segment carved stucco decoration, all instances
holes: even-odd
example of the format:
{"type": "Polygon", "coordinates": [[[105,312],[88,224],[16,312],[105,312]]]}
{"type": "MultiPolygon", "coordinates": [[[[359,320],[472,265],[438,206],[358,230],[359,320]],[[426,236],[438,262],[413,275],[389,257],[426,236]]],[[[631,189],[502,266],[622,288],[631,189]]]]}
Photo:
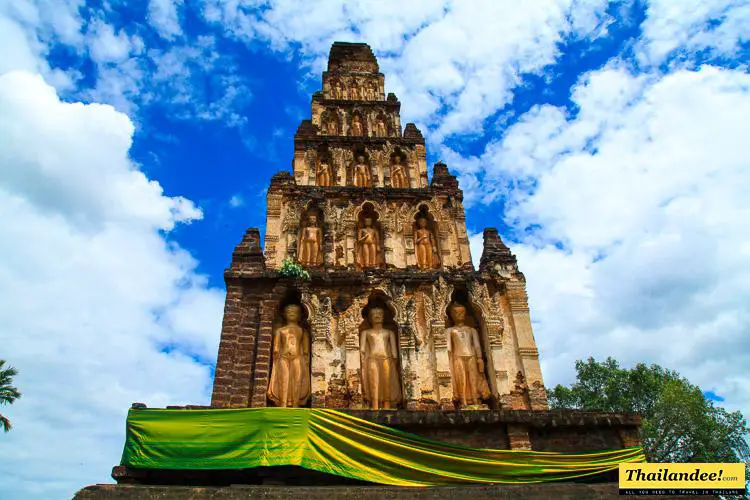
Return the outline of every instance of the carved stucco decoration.
{"type": "Polygon", "coordinates": [[[434,340],[434,344],[436,348],[443,348],[447,347],[447,338],[445,334],[445,324],[447,319],[447,307],[452,295],[454,287],[447,283],[441,275],[432,286],[432,294],[424,294],[425,314],[428,329],[434,340]]]}
{"type": "Polygon", "coordinates": [[[307,171],[309,174],[309,178],[310,182],[315,183],[317,178],[318,168],[317,170],[318,156],[317,151],[313,150],[307,150],[305,153],[305,163],[307,167],[307,171]]]}
{"type": "MultiPolygon", "coordinates": [[[[441,228],[444,224],[444,219],[442,211],[437,204],[430,200],[420,201],[416,206],[412,206],[407,214],[408,220],[413,221],[419,212],[422,206],[426,206],[429,213],[433,217],[435,221],[441,228]]],[[[446,222],[445,225],[449,225],[446,222]]]]}
{"type": "Polygon", "coordinates": [[[327,223],[333,248],[333,255],[329,256],[333,259],[333,264],[338,265],[339,263],[337,257],[337,248],[342,247],[343,243],[342,239],[345,237],[346,229],[344,225],[345,211],[345,207],[339,206],[335,204],[330,200],[327,200],[323,207],[324,218],[327,223]]]}
{"type": "Polygon", "coordinates": [[[370,62],[364,61],[348,60],[341,63],[338,67],[347,69],[351,71],[357,71],[367,73],[371,73],[377,71],[377,66],[370,62]]]}
{"type": "Polygon", "coordinates": [[[470,291],[470,298],[472,305],[480,310],[483,322],[487,331],[490,347],[500,347],[502,344],[502,338],[504,326],[503,314],[500,295],[498,292],[491,296],[486,283],[475,282],[471,282],[470,291]]]}
{"type": "Polygon", "coordinates": [[[398,286],[394,284],[391,288],[391,295],[390,303],[395,311],[394,318],[399,327],[400,333],[400,344],[402,348],[412,349],[416,346],[421,344],[414,327],[416,323],[416,303],[413,297],[406,296],[406,289],[405,285],[398,286]]]}
{"type": "Polygon", "coordinates": [[[409,227],[409,215],[412,210],[410,206],[405,202],[402,202],[400,206],[394,203],[390,208],[386,216],[385,223],[390,230],[395,233],[402,233],[409,227]]]}
{"type": "Polygon", "coordinates": [[[369,295],[365,294],[356,297],[348,308],[340,314],[337,322],[335,339],[338,346],[344,343],[347,350],[359,350],[359,327],[363,320],[361,313],[363,308],[365,307],[369,299],[369,295]]]}
{"type": "Polygon", "coordinates": [[[306,307],[311,328],[312,338],[313,342],[320,341],[326,341],[332,348],[337,342],[333,337],[331,332],[332,314],[332,302],[330,297],[325,296],[321,299],[315,294],[303,291],[301,299],[302,304],[306,307]]]}
{"type": "Polygon", "coordinates": [[[300,222],[300,218],[305,206],[304,200],[292,200],[287,205],[287,209],[282,222],[282,231],[287,232],[296,232],[300,222]]]}
{"type": "Polygon", "coordinates": [[[350,203],[345,212],[345,220],[347,224],[356,227],[360,213],[364,210],[364,206],[368,204],[372,205],[374,210],[378,215],[378,222],[380,222],[381,226],[385,226],[387,221],[387,210],[385,206],[378,202],[373,200],[366,200],[361,203],[356,205],[350,203]]]}
{"type": "Polygon", "coordinates": [[[346,185],[347,177],[346,166],[350,164],[353,160],[353,153],[351,150],[339,148],[333,148],[331,151],[331,155],[333,164],[332,167],[334,170],[336,178],[336,185],[346,185]]]}
{"type": "Polygon", "coordinates": [[[518,271],[517,265],[512,263],[496,263],[492,268],[492,274],[500,277],[506,279],[511,279],[518,271]]]}
{"type": "Polygon", "coordinates": [[[427,200],[419,203],[415,206],[410,207],[404,219],[404,224],[412,224],[419,211],[421,206],[426,206],[429,214],[432,216],[437,226],[436,238],[439,240],[440,258],[442,265],[450,265],[453,259],[445,259],[444,255],[451,255],[454,246],[448,240],[455,231],[454,227],[454,223],[450,218],[446,218],[444,212],[434,200],[427,200]]]}
{"type": "Polygon", "coordinates": [[[276,194],[272,194],[267,197],[267,216],[279,216],[281,212],[281,207],[283,196],[276,194]]]}

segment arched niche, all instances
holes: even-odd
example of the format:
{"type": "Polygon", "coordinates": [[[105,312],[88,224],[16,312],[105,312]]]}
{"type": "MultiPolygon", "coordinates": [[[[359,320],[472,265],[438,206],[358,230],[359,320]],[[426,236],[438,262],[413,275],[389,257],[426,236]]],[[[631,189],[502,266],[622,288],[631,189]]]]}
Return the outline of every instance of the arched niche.
{"type": "Polygon", "coordinates": [[[392,126],[391,121],[385,113],[381,112],[375,116],[373,123],[373,136],[378,137],[388,137],[393,135],[392,130],[392,126]]]}
{"type": "Polygon", "coordinates": [[[362,86],[360,81],[356,77],[352,77],[349,82],[348,91],[349,89],[349,99],[356,100],[361,99],[362,90],[362,86]]]}
{"type": "Polygon", "coordinates": [[[268,406],[282,406],[309,407],[311,397],[311,372],[310,368],[311,352],[311,331],[306,307],[302,306],[301,295],[297,290],[292,290],[280,301],[274,316],[270,363],[270,371],[269,382],[266,394],[268,406]]]}
{"type": "Polygon", "coordinates": [[[426,204],[421,204],[413,218],[413,227],[415,254],[418,267],[423,270],[438,269],[442,266],[441,256],[441,252],[438,227],[434,217],[426,204]]]}
{"type": "Polygon", "coordinates": [[[332,78],[330,81],[330,94],[332,99],[344,99],[345,97],[344,86],[342,82],[339,78],[332,78]]]}
{"type": "Polygon", "coordinates": [[[324,135],[336,136],[341,135],[342,127],[339,115],[336,109],[332,108],[327,108],[321,114],[321,130],[324,135]]]}
{"type": "Polygon", "coordinates": [[[379,100],[379,87],[377,79],[371,79],[368,83],[367,92],[366,90],[368,100],[379,100]]]}
{"type": "Polygon", "coordinates": [[[297,261],[304,266],[313,267],[319,266],[323,264],[324,256],[324,215],[322,210],[317,204],[313,202],[303,211],[300,216],[298,237],[297,242],[297,261]]]}
{"type": "Polygon", "coordinates": [[[362,321],[358,327],[361,365],[362,387],[363,397],[372,409],[398,409],[403,404],[403,384],[402,384],[398,326],[394,318],[395,312],[386,296],[377,292],[372,294],[362,311],[362,321]],[[372,312],[375,308],[382,311],[382,323],[379,325],[371,320],[377,319],[372,312]],[[378,398],[377,404],[372,400],[378,398]]]}
{"type": "Polygon", "coordinates": [[[314,184],[320,186],[325,187],[336,186],[336,170],[333,165],[332,156],[327,146],[324,144],[318,147],[316,157],[315,180],[314,184]]]}
{"type": "Polygon", "coordinates": [[[393,188],[409,188],[410,186],[408,161],[407,156],[400,148],[396,148],[390,156],[389,168],[390,176],[390,183],[393,188]]]}
{"type": "Polygon", "coordinates": [[[363,205],[357,217],[356,233],[355,238],[355,249],[356,263],[359,268],[376,268],[384,266],[385,261],[384,256],[384,233],[380,215],[371,203],[367,202],[363,205]]]}
{"type": "MultiPolygon", "coordinates": [[[[481,374],[488,386],[489,390],[489,396],[481,400],[492,408],[497,408],[497,402],[495,396],[497,392],[494,382],[494,369],[489,354],[490,352],[489,341],[483,318],[481,316],[481,310],[472,303],[470,295],[466,289],[459,285],[454,289],[445,311],[446,315],[446,333],[448,333],[452,327],[456,326],[455,322],[451,314],[451,310],[454,304],[458,304],[462,306],[466,312],[464,323],[467,326],[476,330],[480,346],[482,363],[484,368],[481,374]]],[[[451,369],[452,377],[454,368],[451,365],[451,369]]],[[[446,340],[450,343],[450,338],[446,340]]]]}
{"type": "MultiPolygon", "coordinates": [[[[446,323],[446,327],[450,327],[455,326],[453,320],[450,315],[450,310],[451,304],[456,303],[466,307],[466,325],[476,329],[481,332],[481,322],[480,320],[481,316],[470,302],[468,291],[458,285],[454,290],[447,304],[445,312],[446,323]]],[[[481,346],[484,354],[485,349],[486,350],[483,342],[481,346]]]]}
{"type": "Polygon", "coordinates": [[[372,187],[375,182],[372,166],[369,155],[366,150],[359,148],[354,150],[353,155],[353,161],[351,166],[349,169],[347,184],[357,187],[372,187]]]}
{"type": "Polygon", "coordinates": [[[356,109],[351,112],[349,122],[349,134],[347,135],[358,137],[364,137],[368,136],[367,129],[367,121],[365,116],[360,110],[356,109]]]}

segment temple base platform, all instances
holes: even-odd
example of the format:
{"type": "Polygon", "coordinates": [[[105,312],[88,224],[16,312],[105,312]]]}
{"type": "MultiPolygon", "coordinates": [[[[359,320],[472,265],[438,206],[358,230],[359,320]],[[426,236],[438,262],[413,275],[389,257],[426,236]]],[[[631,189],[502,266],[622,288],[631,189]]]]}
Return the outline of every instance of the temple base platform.
{"type": "Polygon", "coordinates": [[[417,411],[409,410],[383,411],[340,409],[339,411],[358,418],[414,434],[429,439],[476,448],[507,449],[564,452],[582,452],[598,450],[613,450],[640,445],[639,429],[641,424],[641,417],[633,413],[613,413],[567,410],[472,410],[450,411],[417,411]]]}
{"type": "MultiPolygon", "coordinates": [[[[259,486],[237,485],[221,487],[211,487],[124,485],[103,484],[88,486],[77,493],[73,500],[241,500],[260,498],[267,500],[301,498],[312,500],[339,500],[426,499],[452,499],[459,498],[509,500],[522,499],[530,500],[609,499],[618,497],[618,484],[612,482],[596,484],[562,483],[523,485],[472,485],[420,488],[411,488],[384,486],[356,486],[352,485],[330,486],[259,486]]],[[[678,499],[688,497],[668,496],[635,497],[638,498],[678,499]]]]}
{"type": "MultiPolygon", "coordinates": [[[[577,453],[604,450],[619,450],[640,446],[639,431],[641,420],[638,415],[564,410],[539,411],[535,410],[492,410],[424,411],[403,410],[383,411],[344,409],[336,411],[344,417],[343,426],[356,425],[351,416],[368,425],[377,424],[436,442],[479,449],[577,453]]],[[[375,483],[280,463],[264,466],[233,468],[223,466],[159,468],[159,464],[146,466],[126,462],[113,468],[112,477],[121,485],[153,485],[227,487],[231,485],[328,486],[369,486],[375,483]]],[[[195,415],[206,411],[205,407],[171,407],[167,410],[132,409],[129,418],[129,426],[137,422],[141,415],[148,416],[156,412],[166,418],[195,415]]],[[[577,482],[600,483],[617,481],[617,470],[608,471],[577,479],[577,482]]],[[[268,415],[271,421],[293,414],[295,410],[276,409],[248,410],[247,415],[268,415]]],[[[248,426],[248,422],[236,421],[223,428],[228,432],[248,426]]],[[[202,439],[202,433],[182,439],[189,444],[192,439],[202,439]]],[[[183,429],[182,419],[176,419],[176,429],[183,429]]],[[[360,434],[352,434],[352,440],[366,439],[360,434]]],[[[253,442],[256,438],[248,435],[245,442],[253,442]]],[[[370,465],[380,469],[376,458],[370,465]]],[[[514,481],[501,481],[507,486],[514,481]]],[[[198,428],[205,429],[205,420],[198,428]]],[[[424,464],[430,466],[433,461],[429,460],[424,464]]]]}

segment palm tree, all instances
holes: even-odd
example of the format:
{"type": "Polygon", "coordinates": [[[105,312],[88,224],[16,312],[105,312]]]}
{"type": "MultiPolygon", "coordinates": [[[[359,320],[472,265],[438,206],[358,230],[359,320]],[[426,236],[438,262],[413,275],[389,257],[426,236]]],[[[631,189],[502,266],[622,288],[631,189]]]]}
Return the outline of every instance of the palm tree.
{"type": "MultiPolygon", "coordinates": [[[[6,369],[4,366],[6,362],[0,359],[0,404],[12,404],[17,398],[21,397],[21,393],[12,385],[13,377],[17,374],[17,370],[9,365],[6,369]]],[[[10,420],[0,413],[0,424],[6,433],[12,428],[10,420]]]]}

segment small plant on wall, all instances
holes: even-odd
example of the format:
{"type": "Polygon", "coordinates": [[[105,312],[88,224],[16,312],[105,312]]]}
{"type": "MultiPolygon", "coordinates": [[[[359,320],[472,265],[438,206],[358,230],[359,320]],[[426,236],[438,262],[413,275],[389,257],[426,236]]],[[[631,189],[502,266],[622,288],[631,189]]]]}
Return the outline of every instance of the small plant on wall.
{"type": "Polygon", "coordinates": [[[300,264],[295,262],[290,258],[287,258],[282,261],[282,264],[279,272],[282,276],[295,278],[299,278],[305,280],[309,280],[310,276],[308,272],[300,264]]]}

